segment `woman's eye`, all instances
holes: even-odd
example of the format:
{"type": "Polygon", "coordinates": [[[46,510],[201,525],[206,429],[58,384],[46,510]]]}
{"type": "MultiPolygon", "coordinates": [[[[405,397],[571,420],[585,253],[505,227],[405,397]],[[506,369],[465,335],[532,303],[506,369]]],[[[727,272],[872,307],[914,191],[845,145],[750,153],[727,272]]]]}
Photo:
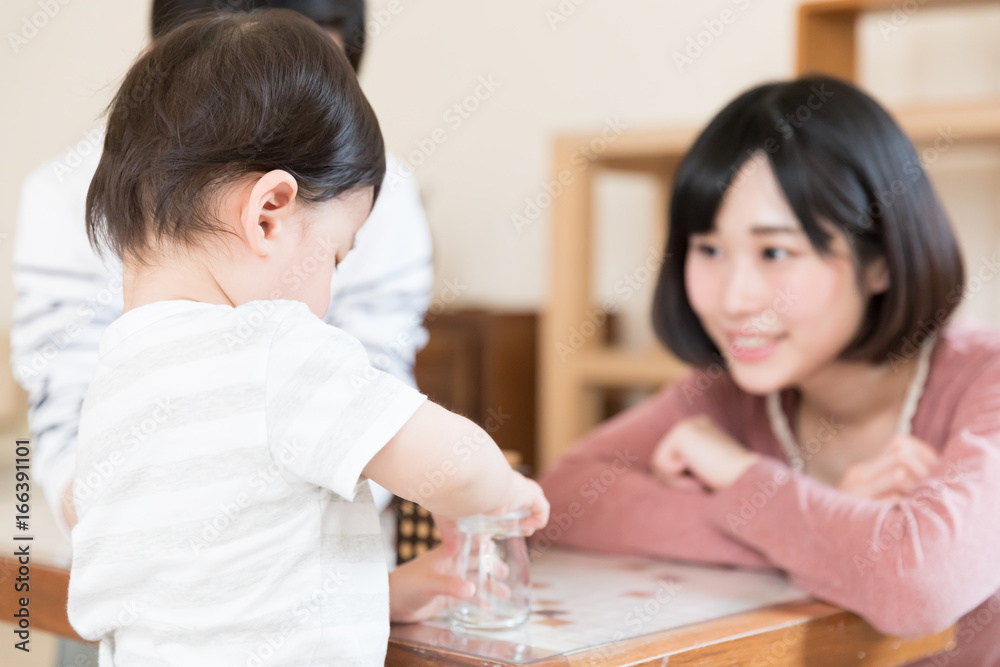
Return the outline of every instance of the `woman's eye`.
{"type": "Polygon", "coordinates": [[[709,257],[713,257],[717,255],[718,251],[716,247],[711,245],[700,243],[702,244],[696,244],[695,247],[696,251],[701,254],[709,257]]]}
{"type": "Polygon", "coordinates": [[[790,255],[786,248],[771,247],[773,248],[766,248],[763,253],[765,258],[770,260],[787,259],[790,255]]]}

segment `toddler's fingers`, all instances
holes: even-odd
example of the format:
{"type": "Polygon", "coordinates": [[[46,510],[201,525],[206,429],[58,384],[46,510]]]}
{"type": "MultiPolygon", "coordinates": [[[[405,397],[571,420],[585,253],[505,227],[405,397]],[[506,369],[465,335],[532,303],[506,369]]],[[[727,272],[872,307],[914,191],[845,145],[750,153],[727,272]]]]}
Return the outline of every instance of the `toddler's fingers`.
{"type": "Polygon", "coordinates": [[[431,583],[432,588],[430,592],[431,595],[442,595],[460,599],[467,599],[472,597],[476,592],[476,586],[471,582],[455,576],[444,574],[438,574],[431,583]]]}
{"type": "Polygon", "coordinates": [[[480,608],[491,608],[495,599],[506,600],[511,598],[512,592],[510,587],[504,583],[495,579],[490,578],[485,581],[481,590],[477,590],[475,594],[475,604],[480,608]]]}
{"type": "Polygon", "coordinates": [[[525,521],[525,527],[533,532],[544,527],[548,522],[550,514],[550,504],[541,492],[540,487],[538,496],[531,505],[531,514],[525,521]]]}

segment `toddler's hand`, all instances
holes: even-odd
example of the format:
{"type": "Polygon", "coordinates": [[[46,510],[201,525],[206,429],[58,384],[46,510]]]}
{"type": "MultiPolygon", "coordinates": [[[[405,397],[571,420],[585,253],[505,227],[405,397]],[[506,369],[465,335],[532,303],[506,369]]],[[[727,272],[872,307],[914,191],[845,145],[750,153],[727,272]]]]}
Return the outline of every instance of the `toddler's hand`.
{"type": "MultiPolygon", "coordinates": [[[[504,504],[484,514],[497,516],[509,513],[523,507],[528,509],[530,513],[522,522],[525,535],[529,536],[547,524],[550,510],[549,504],[540,486],[535,482],[515,471],[511,470],[512,480],[508,495],[508,499],[504,504]]],[[[457,551],[459,538],[456,520],[434,513],[433,519],[441,535],[443,547],[452,555],[457,551]]]]}
{"type": "Polygon", "coordinates": [[[526,508],[530,511],[528,517],[521,522],[526,535],[532,535],[535,531],[544,527],[547,523],[549,518],[550,506],[540,486],[535,482],[512,470],[513,479],[508,497],[508,501],[501,506],[487,513],[491,515],[503,515],[521,508],[526,508]]]}
{"type": "Polygon", "coordinates": [[[390,602],[390,621],[397,623],[410,623],[423,621],[436,615],[446,606],[448,596],[463,599],[471,598],[475,591],[474,584],[451,574],[455,569],[454,556],[443,546],[439,546],[400,566],[389,574],[390,602]]]}

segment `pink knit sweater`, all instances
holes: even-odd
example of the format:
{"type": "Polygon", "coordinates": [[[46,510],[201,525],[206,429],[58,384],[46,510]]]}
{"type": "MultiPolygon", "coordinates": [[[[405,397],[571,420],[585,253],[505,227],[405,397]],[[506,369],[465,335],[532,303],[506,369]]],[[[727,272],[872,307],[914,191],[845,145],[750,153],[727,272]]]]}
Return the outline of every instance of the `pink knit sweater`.
{"type": "MultiPolygon", "coordinates": [[[[542,476],[541,483],[552,505],[552,521],[539,538],[589,550],[782,569],[795,585],[817,597],[857,613],[883,633],[907,637],[936,633],[959,621],[956,649],[914,664],[983,667],[1000,666],[1000,331],[956,322],[945,328],[931,355],[929,375],[912,424],[912,434],[935,448],[942,457],[929,478],[909,496],[895,502],[866,499],[843,493],[790,468],[771,429],[763,397],[746,394],[725,374],[714,379],[696,372],[594,430],[542,476]],[[765,455],[731,486],[716,493],[672,490],[660,484],[650,473],[649,462],[655,446],[679,419],[705,413],[747,448],[765,455]]],[[[792,391],[781,396],[790,421],[792,391]]],[[[806,457],[810,443],[801,443],[806,457]]]]}

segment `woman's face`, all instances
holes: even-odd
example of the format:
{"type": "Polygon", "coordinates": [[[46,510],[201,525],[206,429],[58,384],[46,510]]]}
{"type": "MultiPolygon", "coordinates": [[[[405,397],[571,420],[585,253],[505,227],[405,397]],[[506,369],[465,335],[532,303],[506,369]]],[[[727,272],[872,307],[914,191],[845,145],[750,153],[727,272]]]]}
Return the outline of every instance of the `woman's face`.
{"type": "MultiPolygon", "coordinates": [[[[781,190],[768,160],[760,153],[745,162],[723,199],[711,233],[691,235],[686,263],[685,280],[688,299],[704,328],[724,357],[735,382],[746,392],[758,395],[797,385],[836,359],[861,325],[868,296],[860,287],[847,238],[832,226],[831,255],[820,255],[809,240],[781,190]]],[[[874,292],[887,288],[887,276],[881,261],[866,271],[867,290],[874,292]]]]}

